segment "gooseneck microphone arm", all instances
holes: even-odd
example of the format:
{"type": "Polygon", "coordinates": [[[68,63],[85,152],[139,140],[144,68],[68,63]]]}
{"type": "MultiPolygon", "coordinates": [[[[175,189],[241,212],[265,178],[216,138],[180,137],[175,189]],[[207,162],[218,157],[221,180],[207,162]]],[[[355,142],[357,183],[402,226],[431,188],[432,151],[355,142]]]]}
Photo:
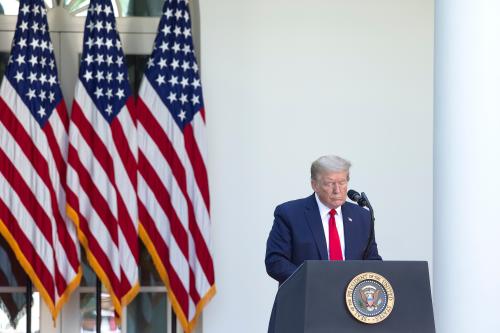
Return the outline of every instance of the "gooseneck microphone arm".
{"type": "Polygon", "coordinates": [[[361,207],[366,207],[369,209],[371,217],[372,223],[373,226],[375,220],[374,213],[373,209],[365,193],[361,191],[361,194],[356,191],[351,189],[352,190],[349,190],[347,194],[349,198],[350,199],[355,202],[361,207]]]}

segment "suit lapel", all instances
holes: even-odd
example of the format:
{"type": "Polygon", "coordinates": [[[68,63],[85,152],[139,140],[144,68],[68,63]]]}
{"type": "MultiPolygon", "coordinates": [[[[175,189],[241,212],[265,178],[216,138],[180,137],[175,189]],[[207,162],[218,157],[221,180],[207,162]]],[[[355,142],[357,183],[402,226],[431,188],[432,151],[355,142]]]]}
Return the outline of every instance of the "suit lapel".
{"type": "Polygon", "coordinates": [[[345,260],[347,260],[351,259],[351,255],[352,251],[351,249],[352,243],[351,238],[353,234],[350,230],[353,224],[352,221],[351,209],[350,208],[347,204],[343,204],[342,207],[343,224],[344,228],[344,247],[345,245],[344,252],[345,260]]]}
{"type": "Polygon", "coordinates": [[[311,231],[317,246],[320,256],[320,260],[327,260],[328,256],[325,235],[319,210],[314,194],[308,198],[309,199],[304,211],[306,219],[311,231]]]}

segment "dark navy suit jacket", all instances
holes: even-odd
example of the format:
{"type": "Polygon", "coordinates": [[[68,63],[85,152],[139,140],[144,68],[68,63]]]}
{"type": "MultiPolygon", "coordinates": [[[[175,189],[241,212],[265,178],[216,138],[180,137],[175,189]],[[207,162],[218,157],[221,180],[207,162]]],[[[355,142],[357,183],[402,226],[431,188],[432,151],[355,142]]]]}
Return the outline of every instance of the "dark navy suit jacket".
{"type": "MultiPolygon", "coordinates": [[[[306,198],[287,202],[276,207],[274,214],[274,223],[268,238],[265,261],[267,273],[281,284],[306,260],[328,260],[328,254],[325,235],[315,195],[314,194],[306,198]]],[[[355,204],[347,202],[342,205],[342,212],[344,228],[345,252],[345,260],[382,260],[378,252],[373,225],[369,212],[355,204]]]]}

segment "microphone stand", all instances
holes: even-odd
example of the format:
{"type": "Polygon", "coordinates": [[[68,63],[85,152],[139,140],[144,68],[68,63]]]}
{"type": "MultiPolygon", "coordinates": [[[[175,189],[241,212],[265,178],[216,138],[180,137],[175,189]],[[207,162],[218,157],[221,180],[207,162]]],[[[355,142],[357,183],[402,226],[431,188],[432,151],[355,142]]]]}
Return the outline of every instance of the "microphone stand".
{"type": "Polygon", "coordinates": [[[374,225],[375,219],[374,212],[370,202],[367,197],[365,193],[363,192],[361,192],[361,197],[363,198],[366,203],[366,205],[369,209],[371,217],[372,223],[372,225],[374,225]]]}

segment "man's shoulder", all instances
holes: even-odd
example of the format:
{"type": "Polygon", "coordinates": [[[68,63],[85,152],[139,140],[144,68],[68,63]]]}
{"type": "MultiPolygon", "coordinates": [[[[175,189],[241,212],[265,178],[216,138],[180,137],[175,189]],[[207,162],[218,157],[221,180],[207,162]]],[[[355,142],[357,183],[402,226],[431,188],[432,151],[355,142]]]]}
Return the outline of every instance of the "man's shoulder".
{"type": "Polygon", "coordinates": [[[342,206],[342,211],[344,215],[345,212],[349,212],[351,214],[355,214],[364,218],[370,219],[370,213],[367,209],[363,208],[356,204],[349,202],[346,201],[342,206]]]}
{"type": "Polygon", "coordinates": [[[287,201],[278,205],[276,208],[277,211],[284,210],[284,211],[291,210],[300,209],[304,208],[309,207],[312,205],[314,205],[315,201],[314,194],[310,195],[310,196],[303,198],[287,201]]]}

